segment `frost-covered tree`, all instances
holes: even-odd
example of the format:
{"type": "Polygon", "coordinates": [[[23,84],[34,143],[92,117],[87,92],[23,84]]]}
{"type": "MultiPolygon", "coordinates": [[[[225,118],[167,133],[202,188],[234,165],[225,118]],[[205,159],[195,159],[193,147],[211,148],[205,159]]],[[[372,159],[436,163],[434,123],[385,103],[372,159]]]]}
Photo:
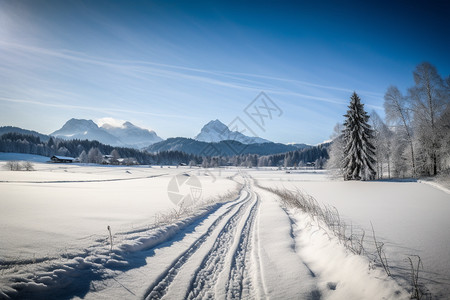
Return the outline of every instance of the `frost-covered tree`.
{"type": "Polygon", "coordinates": [[[65,147],[60,147],[57,152],[58,155],[65,156],[69,156],[70,154],[69,150],[65,147]]]}
{"type": "Polygon", "coordinates": [[[120,155],[116,149],[113,149],[110,154],[111,156],[111,163],[114,164],[119,164],[120,155]]]}
{"type": "Polygon", "coordinates": [[[316,159],[314,163],[315,163],[315,168],[318,169],[323,169],[325,164],[325,159],[323,157],[319,157],[321,158],[316,159]]]}
{"type": "Polygon", "coordinates": [[[194,160],[190,160],[189,163],[189,167],[191,168],[196,166],[196,162],[194,160]]]}
{"type": "Polygon", "coordinates": [[[374,134],[373,144],[374,144],[376,151],[376,166],[378,178],[383,178],[384,166],[387,166],[388,176],[390,179],[390,171],[391,149],[391,137],[392,133],[387,126],[383,121],[376,111],[372,111],[370,118],[374,134]]]}
{"type": "Polygon", "coordinates": [[[269,165],[268,160],[268,156],[260,156],[258,159],[258,167],[262,167],[267,166],[269,165]]]}
{"type": "Polygon", "coordinates": [[[95,147],[93,148],[91,148],[88,153],[88,162],[91,163],[95,163],[99,164],[102,163],[103,157],[103,156],[99,149],[95,147]]]}
{"type": "Polygon", "coordinates": [[[83,150],[79,156],[78,158],[81,163],[88,163],[88,156],[85,150],[83,150]]]}
{"type": "Polygon", "coordinates": [[[437,127],[440,134],[439,138],[440,144],[440,151],[439,155],[441,158],[441,168],[444,170],[450,169],[450,104],[448,104],[446,109],[439,119],[437,123],[437,127]]]}
{"type": "Polygon", "coordinates": [[[203,157],[202,163],[201,166],[203,168],[209,168],[210,163],[209,162],[208,158],[207,157],[203,157]]]}
{"type": "Polygon", "coordinates": [[[20,163],[17,161],[7,161],[5,165],[5,168],[12,171],[20,171],[22,167],[20,163]]]}
{"type": "Polygon", "coordinates": [[[413,73],[415,86],[408,90],[413,112],[414,129],[417,134],[417,146],[420,147],[418,155],[421,163],[420,168],[422,173],[426,173],[436,175],[439,168],[439,151],[440,145],[439,138],[440,132],[437,125],[438,120],[445,110],[450,100],[449,94],[449,90],[445,82],[438,73],[436,68],[429,63],[425,62],[418,65],[413,73]]]}
{"type": "Polygon", "coordinates": [[[34,170],[34,166],[32,162],[30,161],[26,161],[22,163],[22,167],[27,171],[32,171],[34,170]]]}
{"type": "Polygon", "coordinates": [[[345,157],[344,152],[344,148],[345,144],[344,143],[343,126],[341,123],[337,123],[334,128],[333,134],[331,135],[332,143],[328,150],[329,158],[326,164],[326,168],[330,170],[337,176],[342,176],[344,172],[343,171],[343,162],[345,157]]]}
{"type": "Polygon", "coordinates": [[[286,168],[292,166],[292,156],[290,152],[289,152],[285,154],[284,161],[284,168],[286,168]]]}
{"type": "Polygon", "coordinates": [[[344,132],[343,130],[345,145],[344,149],[345,157],[343,164],[344,174],[344,180],[374,180],[376,173],[374,165],[375,163],[375,148],[372,144],[371,140],[373,139],[373,131],[368,123],[369,117],[364,108],[358,95],[354,92],[351,97],[351,99],[344,124],[344,132]]]}
{"type": "MultiPolygon", "coordinates": [[[[395,128],[394,135],[397,135],[397,145],[400,140],[408,144],[410,156],[409,157],[413,177],[416,177],[416,170],[414,142],[413,137],[410,114],[410,105],[407,98],[402,95],[396,86],[390,86],[386,92],[384,98],[384,106],[387,123],[395,128]]],[[[406,147],[398,145],[397,146],[396,150],[403,149],[406,147]]]]}
{"type": "Polygon", "coordinates": [[[409,148],[407,143],[405,142],[406,138],[396,134],[392,136],[391,143],[392,161],[392,165],[393,175],[396,177],[406,177],[410,172],[410,162],[408,158],[410,157],[409,148]]]}

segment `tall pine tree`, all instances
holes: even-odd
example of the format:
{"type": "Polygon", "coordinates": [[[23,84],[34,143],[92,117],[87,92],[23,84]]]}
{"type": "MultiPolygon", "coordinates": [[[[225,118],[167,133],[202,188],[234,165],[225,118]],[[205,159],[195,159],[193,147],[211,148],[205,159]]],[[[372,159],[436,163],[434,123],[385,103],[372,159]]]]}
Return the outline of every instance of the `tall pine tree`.
{"type": "Polygon", "coordinates": [[[375,161],[375,148],[370,141],[373,137],[373,131],[368,123],[369,117],[364,108],[358,95],[354,92],[351,98],[349,109],[345,115],[346,119],[344,123],[344,128],[343,132],[344,136],[344,152],[345,158],[343,163],[344,175],[344,180],[371,180],[375,179],[376,172],[374,167],[375,161]]]}

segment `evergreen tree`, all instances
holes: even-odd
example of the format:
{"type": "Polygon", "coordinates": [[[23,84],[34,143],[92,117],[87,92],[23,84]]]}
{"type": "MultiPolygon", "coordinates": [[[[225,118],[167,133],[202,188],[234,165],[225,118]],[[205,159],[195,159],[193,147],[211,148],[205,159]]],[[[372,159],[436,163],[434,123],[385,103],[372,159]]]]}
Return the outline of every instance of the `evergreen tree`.
{"type": "Polygon", "coordinates": [[[344,180],[374,180],[376,172],[374,167],[375,159],[375,149],[371,142],[373,136],[373,132],[368,122],[369,118],[368,114],[364,111],[364,106],[355,91],[351,97],[349,108],[346,115],[343,115],[347,118],[344,123],[344,132],[343,130],[345,145],[344,149],[345,157],[343,166],[344,168],[344,180]]]}

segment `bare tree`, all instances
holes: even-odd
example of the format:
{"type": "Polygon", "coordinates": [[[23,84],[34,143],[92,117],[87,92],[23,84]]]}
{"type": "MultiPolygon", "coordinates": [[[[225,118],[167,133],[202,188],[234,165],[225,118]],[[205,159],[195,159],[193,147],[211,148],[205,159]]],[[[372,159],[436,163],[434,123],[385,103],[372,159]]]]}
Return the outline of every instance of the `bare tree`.
{"type": "Polygon", "coordinates": [[[414,124],[415,130],[418,134],[418,139],[423,157],[422,162],[424,163],[422,172],[437,174],[438,168],[439,142],[439,132],[436,123],[445,110],[449,102],[449,89],[444,81],[438,73],[436,68],[427,61],[418,65],[413,73],[415,86],[408,90],[411,101],[414,114],[414,124]]]}
{"type": "Polygon", "coordinates": [[[404,177],[408,174],[408,170],[410,170],[411,160],[410,162],[411,153],[407,150],[409,149],[406,134],[403,130],[398,132],[394,132],[390,137],[391,157],[392,164],[391,162],[393,174],[396,177],[404,177]]]}
{"type": "Polygon", "coordinates": [[[410,111],[407,100],[395,86],[390,86],[387,91],[384,97],[384,105],[387,123],[392,125],[396,127],[395,133],[398,135],[406,135],[406,141],[409,145],[410,149],[412,173],[415,178],[416,174],[416,169],[414,149],[413,139],[411,127],[410,111]]]}
{"type": "Polygon", "coordinates": [[[380,117],[376,112],[377,111],[372,111],[370,118],[371,124],[374,131],[374,145],[376,149],[376,163],[378,178],[383,178],[383,165],[387,165],[388,176],[390,179],[390,170],[391,148],[391,139],[390,137],[392,133],[380,117]]]}
{"type": "Polygon", "coordinates": [[[342,132],[344,128],[341,123],[337,123],[334,128],[333,134],[331,135],[332,143],[329,148],[328,153],[329,151],[329,158],[326,164],[326,168],[332,170],[336,172],[335,176],[341,176],[344,174],[343,169],[343,162],[345,157],[344,152],[344,138],[342,132]]]}
{"type": "Polygon", "coordinates": [[[22,163],[22,167],[27,171],[32,171],[34,170],[34,166],[32,162],[28,161],[26,161],[22,163]]]}
{"type": "Polygon", "coordinates": [[[437,127],[439,134],[440,147],[440,151],[439,155],[441,159],[441,168],[445,170],[446,169],[450,169],[450,104],[448,104],[446,109],[439,119],[437,123],[437,127]]]}
{"type": "Polygon", "coordinates": [[[5,165],[5,168],[12,171],[20,171],[22,167],[20,163],[17,161],[7,161],[5,165]]]}

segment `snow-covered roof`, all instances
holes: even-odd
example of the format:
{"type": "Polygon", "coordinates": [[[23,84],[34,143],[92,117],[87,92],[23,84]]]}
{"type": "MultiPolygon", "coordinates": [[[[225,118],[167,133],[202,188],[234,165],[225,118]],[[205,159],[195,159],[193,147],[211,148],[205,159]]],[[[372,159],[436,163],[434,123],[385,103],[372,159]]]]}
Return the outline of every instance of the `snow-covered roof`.
{"type": "Polygon", "coordinates": [[[71,157],[60,156],[58,155],[54,155],[53,157],[52,155],[52,159],[54,157],[61,160],[75,160],[75,158],[71,157]]]}

